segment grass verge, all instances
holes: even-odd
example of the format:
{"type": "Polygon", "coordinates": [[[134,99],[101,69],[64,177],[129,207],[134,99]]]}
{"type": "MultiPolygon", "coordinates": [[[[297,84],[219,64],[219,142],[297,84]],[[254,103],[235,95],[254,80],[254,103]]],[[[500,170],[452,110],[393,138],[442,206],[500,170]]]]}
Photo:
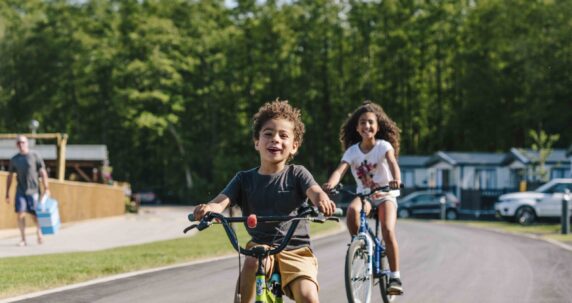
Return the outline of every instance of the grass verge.
{"type": "Polygon", "coordinates": [[[572,234],[565,235],[561,234],[561,225],[558,223],[539,223],[527,226],[523,226],[515,223],[503,221],[447,221],[447,223],[457,224],[461,224],[474,227],[491,229],[516,234],[523,234],[535,236],[539,238],[550,239],[558,241],[568,245],[572,245],[572,234]]]}
{"type": "MultiPolygon", "coordinates": [[[[0,258],[0,298],[5,298],[72,284],[112,275],[134,271],[159,267],[230,254],[234,251],[230,244],[222,226],[215,226],[190,237],[92,252],[64,253],[35,256],[0,258]]],[[[339,223],[327,222],[323,224],[311,224],[313,238],[318,235],[333,231],[340,227],[339,223]]],[[[237,236],[243,245],[249,238],[243,226],[237,224],[237,236]]]]}

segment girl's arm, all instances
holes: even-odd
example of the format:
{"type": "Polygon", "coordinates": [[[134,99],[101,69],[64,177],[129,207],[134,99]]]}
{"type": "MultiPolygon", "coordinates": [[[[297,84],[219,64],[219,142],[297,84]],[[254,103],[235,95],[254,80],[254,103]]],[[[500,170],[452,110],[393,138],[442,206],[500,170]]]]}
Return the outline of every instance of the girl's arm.
{"type": "Polygon", "coordinates": [[[340,181],[341,179],[344,175],[349,167],[349,164],[346,162],[341,162],[334,172],[331,175],[328,181],[322,186],[324,190],[329,191],[333,189],[340,181]]]}
{"type": "Polygon", "coordinates": [[[400,187],[401,181],[400,169],[393,150],[391,150],[386,153],[386,159],[388,163],[388,165],[393,177],[393,180],[389,182],[389,186],[394,189],[398,189],[400,187]]]}
{"type": "Polygon", "coordinates": [[[230,203],[230,199],[226,195],[220,194],[212,200],[205,204],[200,204],[195,207],[194,212],[195,220],[200,220],[207,212],[211,212],[220,213],[228,207],[230,203]]]}
{"type": "Polygon", "coordinates": [[[330,200],[327,194],[321,189],[319,185],[314,185],[307,189],[306,194],[312,203],[326,216],[331,216],[334,212],[336,210],[336,206],[334,202],[330,200]]]}

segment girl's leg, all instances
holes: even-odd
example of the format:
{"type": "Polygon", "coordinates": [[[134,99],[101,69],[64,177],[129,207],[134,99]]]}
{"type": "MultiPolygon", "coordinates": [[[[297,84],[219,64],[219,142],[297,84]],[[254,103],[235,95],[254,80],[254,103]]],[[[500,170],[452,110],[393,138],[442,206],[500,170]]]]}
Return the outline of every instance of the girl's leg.
{"type": "Polygon", "coordinates": [[[396,221],[397,215],[397,211],[395,206],[393,202],[389,201],[385,201],[378,206],[378,215],[381,223],[382,229],[382,236],[384,240],[387,250],[387,254],[390,268],[391,272],[399,272],[399,250],[395,230],[396,221]]]}
{"type": "MultiPolygon", "coordinates": [[[[348,230],[351,236],[355,236],[358,233],[360,220],[360,213],[362,205],[359,197],[356,197],[350,204],[347,209],[346,220],[348,230]]],[[[368,214],[371,208],[370,203],[366,202],[365,207],[366,214],[368,214]]]]}

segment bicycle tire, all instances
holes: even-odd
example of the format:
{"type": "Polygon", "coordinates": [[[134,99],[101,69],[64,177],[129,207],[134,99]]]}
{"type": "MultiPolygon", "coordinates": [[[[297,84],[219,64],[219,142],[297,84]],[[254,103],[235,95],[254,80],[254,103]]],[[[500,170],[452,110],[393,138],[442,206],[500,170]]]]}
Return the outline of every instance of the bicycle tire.
{"type": "MultiPolygon", "coordinates": [[[[389,295],[388,292],[388,276],[384,274],[382,274],[379,278],[378,282],[380,287],[381,297],[384,303],[388,303],[392,302],[395,298],[395,295],[389,295]]],[[[382,271],[389,268],[389,266],[388,259],[386,255],[384,255],[381,260],[381,269],[382,271]]]]}
{"type": "Polygon", "coordinates": [[[349,303],[370,303],[373,284],[371,273],[367,274],[368,263],[370,262],[371,258],[368,253],[365,240],[361,239],[357,239],[352,241],[349,247],[346,255],[345,272],[345,282],[347,298],[349,303]]]}

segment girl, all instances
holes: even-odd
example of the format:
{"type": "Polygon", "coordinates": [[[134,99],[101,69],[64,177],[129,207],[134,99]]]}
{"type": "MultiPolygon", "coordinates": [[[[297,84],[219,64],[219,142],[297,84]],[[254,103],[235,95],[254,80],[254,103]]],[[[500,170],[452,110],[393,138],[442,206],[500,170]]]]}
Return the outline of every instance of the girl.
{"type": "MultiPolygon", "coordinates": [[[[346,172],[350,168],[357,185],[357,192],[362,193],[367,188],[372,190],[376,188],[388,185],[392,188],[400,188],[400,172],[396,157],[399,151],[400,128],[387,115],[380,106],[370,101],[365,101],[361,106],[357,108],[341,127],[340,134],[340,140],[345,151],[340,164],[323,186],[326,191],[330,191],[335,187],[346,172]]],[[[402,294],[403,290],[401,283],[399,269],[399,251],[395,231],[395,227],[397,215],[397,200],[388,193],[381,193],[365,203],[365,211],[369,214],[373,204],[377,209],[377,213],[382,226],[382,235],[387,247],[387,253],[391,271],[388,292],[392,294],[402,294]]],[[[347,224],[349,232],[353,237],[357,234],[359,227],[359,216],[361,205],[359,198],[355,198],[350,204],[347,211],[347,224]]]]}

